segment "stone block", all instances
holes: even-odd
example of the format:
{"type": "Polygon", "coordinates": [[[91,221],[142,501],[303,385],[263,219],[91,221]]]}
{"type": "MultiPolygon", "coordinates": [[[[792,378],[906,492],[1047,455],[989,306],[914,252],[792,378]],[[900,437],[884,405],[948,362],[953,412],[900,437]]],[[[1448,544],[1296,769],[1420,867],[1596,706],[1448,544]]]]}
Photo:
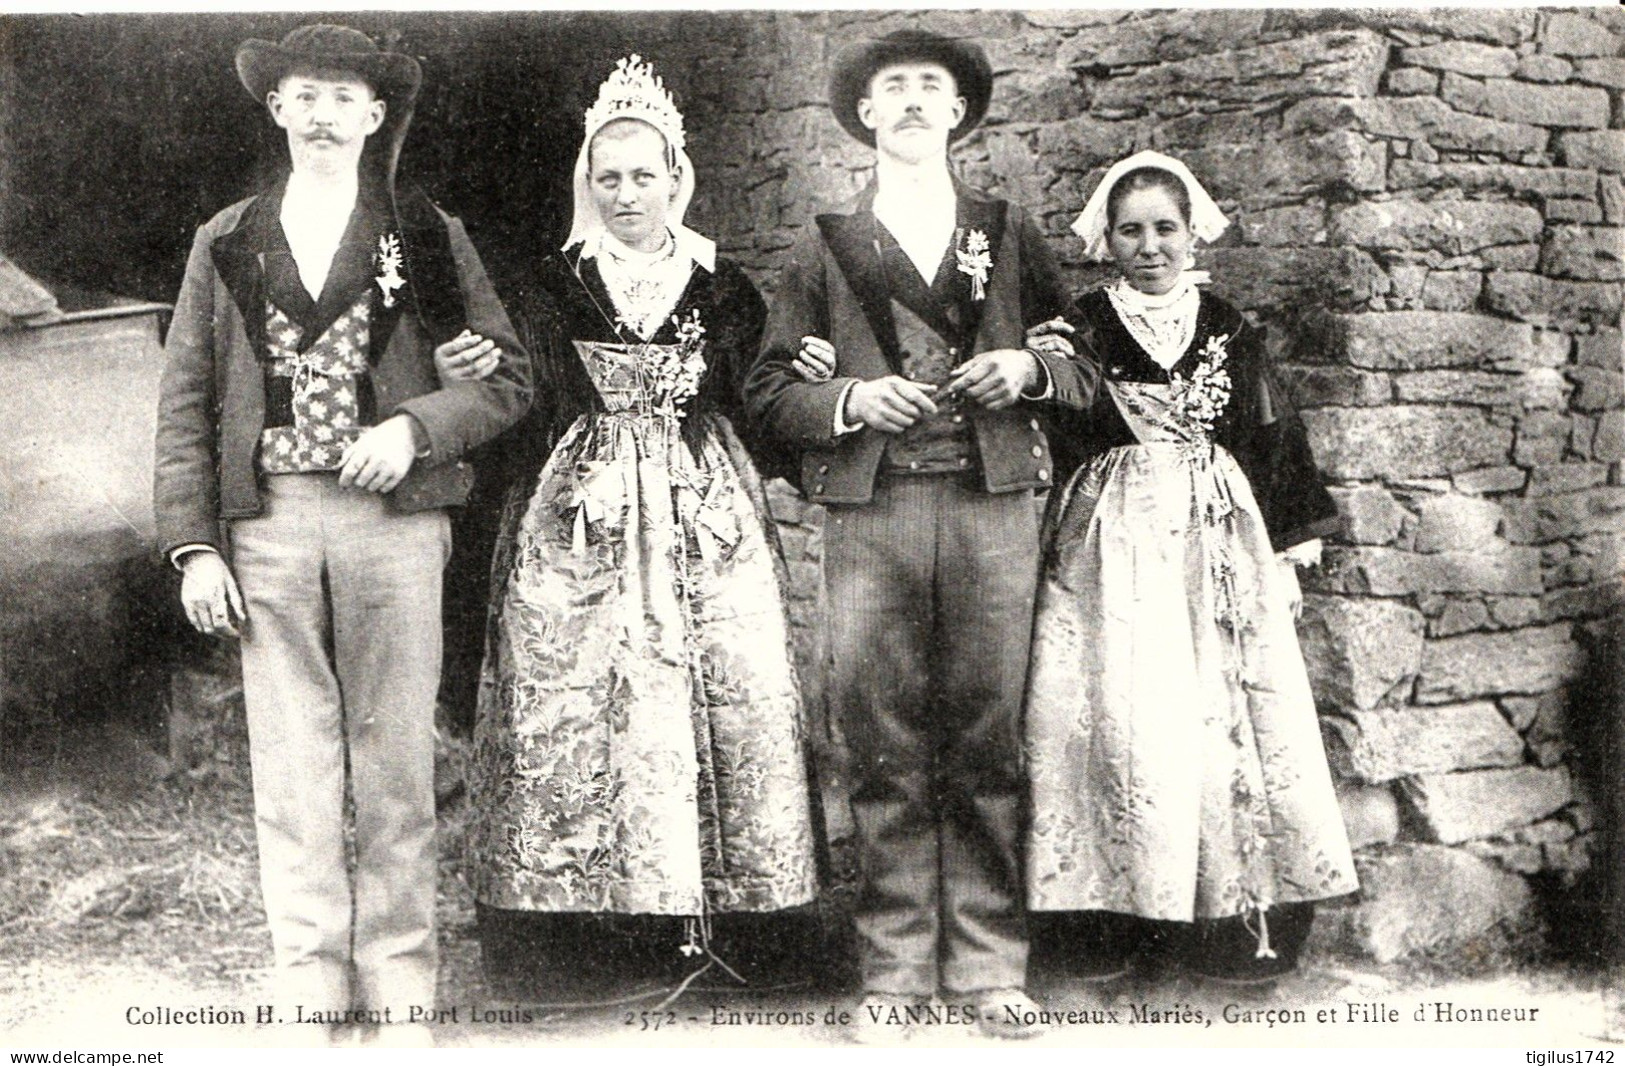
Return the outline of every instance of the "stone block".
{"type": "MultiPolygon", "coordinates": [[[[1189,10],[1153,13],[1139,13],[1109,25],[1089,24],[1087,30],[1065,39],[1057,49],[1057,62],[1063,67],[1120,67],[1181,60],[1227,49],[1239,42],[1255,41],[1265,19],[1262,11],[1225,9],[1204,11],[1189,10]]],[[[1051,21],[1061,15],[1056,12],[1043,12],[1051,21]]],[[[1057,25],[1054,21],[1042,22],[1032,19],[1037,25],[1057,25]]]]}
{"type": "MultiPolygon", "coordinates": [[[[1268,137],[1255,132],[1244,140],[1225,142],[1210,138],[1178,154],[1218,200],[1278,201],[1283,197],[1328,187],[1345,187],[1361,191],[1382,190],[1385,181],[1386,159],[1384,147],[1354,132],[1336,131],[1305,138],[1268,137]]],[[[1310,235],[1324,230],[1323,222],[1309,230],[1310,235]]]]}
{"type": "Polygon", "coordinates": [[[1455,370],[1422,371],[1394,376],[1394,396],[1399,403],[1468,403],[1477,405],[1544,409],[1562,406],[1569,387],[1561,373],[1551,368],[1532,368],[1521,373],[1497,373],[1455,370]]]}
{"type": "Polygon", "coordinates": [[[1555,226],[1548,233],[1542,251],[1540,268],[1542,273],[1552,277],[1588,280],[1606,280],[1615,281],[1625,279],[1625,231],[1617,227],[1583,226],[1555,226]]]}
{"type": "Polygon", "coordinates": [[[1376,93],[1387,59],[1387,44],[1381,36],[1366,30],[1318,32],[1293,39],[1210,53],[1140,68],[1124,76],[1107,79],[1095,86],[1092,107],[1134,113],[1144,109],[1146,102],[1173,96],[1199,99],[1219,105],[1247,105],[1306,96],[1370,97],[1376,93]]]}
{"type": "Polygon", "coordinates": [[[1590,454],[1593,459],[1610,463],[1625,461],[1625,411],[1616,410],[1603,413],[1598,419],[1596,431],[1591,442],[1590,454]]]}
{"type": "Polygon", "coordinates": [[[1421,294],[1422,303],[1428,310],[1467,311],[1475,306],[1483,285],[1483,278],[1480,273],[1469,271],[1432,271],[1427,274],[1421,294]]]}
{"type": "Polygon", "coordinates": [[[1576,66],[1576,80],[1584,83],[1616,89],[1625,89],[1625,58],[1608,57],[1580,59],[1576,66]]]}
{"type": "Polygon", "coordinates": [[[1494,78],[1481,81],[1446,72],[1442,80],[1440,96],[1443,101],[1463,111],[1501,120],[1538,126],[1585,129],[1604,129],[1609,125],[1611,106],[1606,90],[1585,86],[1532,84],[1505,78],[1494,78]]]}
{"type": "Polygon", "coordinates": [[[1512,46],[1529,40],[1535,33],[1535,11],[1531,9],[1449,8],[1305,8],[1272,10],[1265,26],[1267,33],[1298,33],[1328,28],[1363,27],[1378,29],[1393,35],[1398,39],[1414,42],[1417,34],[1452,39],[1471,39],[1512,46]]]}
{"type": "Polygon", "coordinates": [[[1602,327],[1590,334],[1578,338],[1577,351],[1578,362],[1583,366],[1591,366],[1620,371],[1625,353],[1621,331],[1617,328],[1602,327]]]}
{"type": "Polygon", "coordinates": [[[1465,471],[1453,475],[1452,484],[1456,491],[1468,494],[1494,494],[1514,492],[1522,488],[1528,478],[1526,472],[1515,466],[1497,466],[1465,471]]]}
{"type": "Polygon", "coordinates": [[[1399,829],[1398,801],[1389,787],[1346,784],[1338,788],[1337,797],[1351,848],[1356,849],[1392,844],[1398,839],[1399,829]]]}
{"type": "Polygon", "coordinates": [[[1589,57],[1614,55],[1620,44],[1619,39],[1601,24],[1578,13],[1555,11],[1545,15],[1543,24],[1537,36],[1541,52],[1565,56],[1589,57]]]}
{"type": "Polygon", "coordinates": [[[1573,400],[1575,410],[1590,412],[1619,408],[1625,401],[1625,382],[1617,370],[1595,366],[1583,365],[1571,369],[1570,374],[1578,387],[1573,400]]]}
{"type": "MultiPolygon", "coordinates": [[[[1341,129],[1357,129],[1373,135],[1425,143],[1440,150],[1494,154],[1516,160],[1545,150],[1549,136],[1548,131],[1538,126],[1459,112],[1432,95],[1359,99],[1315,98],[1291,106],[1282,118],[1284,134],[1341,129]]],[[[1570,167],[1587,165],[1569,161],[1570,167]]]]}
{"type": "Polygon", "coordinates": [[[1524,766],[1514,768],[1422,775],[1405,780],[1399,786],[1404,797],[1416,811],[1431,841],[1449,845],[1490,837],[1527,826],[1561,809],[1574,800],[1573,786],[1566,767],[1544,768],[1524,766]]]}
{"type": "MultiPolygon", "coordinates": [[[[1583,655],[1568,624],[1561,624],[1489,633],[1473,633],[1429,642],[1424,648],[1416,698],[1420,703],[1441,704],[1511,694],[1540,694],[1572,679],[1583,664],[1583,655]]],[[[1524,555],[1529,549],[1513,549],[1524,555]]]]}
{"type": "Polygon", "coordinates": [[[1465,193],[1496,192],[1524,196],[1555,197],[1590,197],[1596,189],[1595,171],[1565,167],[1540,167],[1487,163],[1431,163],[1408,159],[1395,159],[1389,171],[1393,188],[1432,187],[1456,189],[1465,193]]]}
{"type": "Polygon", "coordinates": [[[1544,225],[1540,212],[1528,205],[1466,200],[1421,202],[1405,199],[1359,203],[1332,215],[1329,238],[1333,242],[1387,251],[1436,250],[1452,257],[1495,246],[1539,241],[1544,225]]]}
{"type": "Polygon", "coordinates": [[[1211,267],[1219,294],[1244,309],[1302,305],[1307,300],[1319,300],[1335,308],[1359,307],[1388,292],[1388,278],[1370,256],[1353,248],[1219,248],[1206,252],[1205,262],[1211,267]]]}
{"type": "Polygon", "coordinates": [[[1504,697],[1497,701],[1498,706],[1511,727],[1521,733],[1528,729],[1535,719],[1540,701],[1540,697],[1519,696],[1515,697],[1504,697]]]}
{"type": "Polygon", "coordinates": [[[1423,844],[1401,844],[1355,858],[1361,887],[1360,901],[1343,914],[1328,908],[1329,926],[1327,934],[1348,944],[1352,949],[1385,964],[1413,955],[1448,953],[1496,934],[1501,927],[1527,923],[1533,908],[1532,892],[1525,878],[1506,871],[1488,861],[1455,848],[1423,844]]]}
{"type": "Polygon", "coordinates": [[[1309,205],[1293,205],[1250,212],[1237,219],[1240,237],[1243,243],[1276,246],[1300,246],[1324,243],[1326,238],[1325,212],[1321,207],[1309,205]]]}
{"type": "Polygon", "coordinates": [[[1530,272],[1501,270],[1489,273],[1486,277],[1484,300],[1490,308],[1532,323],[1547,324],[1576,321],[1593,322],[1613,322],[1619,319],[1621,311],[1621,285],[1605,282],[1570,281],[1547,278],[1530,272]]]}
{"type": "Polygon", "coordinates": [[[1584,491],[1527,500],[1510,501],[1506,504],[1509,532],[1516,529],[1523,543],[1547,543],[1557,540],[1603,533],[1615,533],[1625,528],[1625,487],[1611,485],[1592,488],[1584,491]]]}
{"type": "Polygon", "coordinates": [[[1514,76],[1523,80],[1546,83],[1558,83],[1568,80],[1573,72],[1573,65],[1566,60],[1549,54],[1533,53],[1519,57],[1518,64],[1514,71],[1514,76]]]}
{"type": "Polygon", "coordinates": [[[1497,628],[1518,628],[1534,624],[1541,621],[1541,611],[1539,599],[1532,597],[1491,597],[1486,601],[1490,611],[1491,620],[1497,628]]]}
{"type": "MultiPolygon", "coordinates": [[[[1480,249],[1474,258],[1475,264],[1491,270],[1535,271],[1538,266],[1540,245],[1532,243],[1493,246],[1480,249]]],[[[1558,201],[1547,201],[1548,207],[1558,201]]]]}
{"type": "Polygon", "coordinates": [[[1591,464],[1573,462],[1534,467],[1530,472],[1530,481],[1525,493],[1531,497],[1566,494],[1605,485],[1608,479],[1609,469],[1607,465],[1595,463],[1591,464]]]}
{"type": "Polygon", "coordinates": [[[1569,720],[1572,696],[1567,688],[1560,688],[1544,694],[1537,701],[1534,717],[1525,733],[1530,755],[1539,767],[1557,766],[1571,750],[1569,720]]]}
{"type": "Polygon", "coordinates": [[[1625,169],[1625,130],[1599,130],[1590,132],[1578,131],[1563,131],[1556,136],[1556,149],[1558,157],[1565,166],[1619,173],[1625,169]]]}
{"type": "Polygon", "coordinates": [[[1329,490],[1343,519],[1342,539],[1352,544],[1377,545],[1391,545],[1398,536],[1408,513],[1387,490],[1379,486],[1363,486],[1353,489],[1333,488],[1329,490]]]}
{"type": "Polygon", "coordinates": [[[1344,714],[1373,707],[1389,693],[1410,683],[1420,667],[1424,622],[1421,613],[1397,603],[1381,600],[1307,594],[1299,627],[1301,644],[1318,705],[1344,714]]]}
{"type": "Polygon", "coordinates": [[[1387,404],[1392,398],[1392,388],[1388,375],[1372,373],[1347,367],[1281,364],[1276,369],[1289,394],[1300,408],[1328,406],[1365,406],[1387,404]]]}
{"type": "Polygon", "coordinates": [[[1426,369],[1444,367],[1466,367],[1529,359],[1534,336],[1529,326],[1484,315],[1456,312],[1405,311],[1376,314],[1326,315],[1316,320],[1317,342],[1353,366],[1371,369],[1426,369]]]}
{"type": "Polygon", "coordinates": [[[1321,580],[1329,590],[1359,595],[1400,596],[1422,593],[1485,593],[1505,595],[1533,595],[1542,591],[1540,550],[1527,546],[1516,546],[1500,551],[1438,552],[1425,555],[1388,547],[1329,547],[1321,580]]]}
{"type": "Polygon", "coordinates": [[[1504,77],[1513,73],[1518,64],[1518,57],[1514,49],[1459,40],[1446,40],[1430,45],[1400,49],[1399,62],[1412,66],[1481,77],[1504,77]]]}
{"type": "Polygon", "coordinates": [[[1383,707],[1322,719],[1335,738],[1328,751],[1340,775],[1371,784],[1381,784],[1411,775],[1522,765],[1524,753],[1524,739],[1508,724],[1492,701],[1477,701],[1468,703],[1434,707],[1383,707]]]}
{"type": "Polygon", "coordinates": [[[1564,452],[1569,432],[1568,420],[1562,413],[1551,411],[1538,411],[1530,414],[1519,420],[1513,458],[1519,465],[1529,467],[1547,465],[1559,462],[1564,452]]]}
{"type": "MultiPolygon", "coordinates": [[[[1035,138],[1038,167],[1045,172],[1087,172],[1096,167],[1105,167],[1134,149],[1134,132],[1131,124],[1103,121],[1085,113],[1061,122],[1047,123],[1038,127],[1035,138]]],[[[1098,183],[1098,177],[1088,183],[1088,192],[1098,183]]]]}
{"type": "Polygon", "coordinates": [[[1512,429],[1489,420],[1482,412],[1473,409],[1419,405],[1401,405],[1382,408],[1323,408],[1302,414],[1316,455],[1326,476],[1336,479],[1359,480],[1445,476],[1475,468],[1505,464],[1510,453],[1512,429]]]}
{"type": "Polygon", "coordinates": [[[1451,599],[1447,601],[1443,611],[1428,620],[1428,633],[1429,637],[1443,637],[1487,628],[1489,620],[1488,609],[1480,599],[1451,599]]]}
{"type": "Polygon", "coordinates": [[[1423,553],[1479,548],[1493,542],[1501,521],[1502,509],[1497,503],[1474,496],[1454,495],[1424,497],[1417,504],[1419,519],[1414,548],[1423,553]]]}
{"type": "Polygon", "coordinates": [[[1599,182],[1599,198],[1604,220],[1611,224],[1618,225],[1625,222],[1625,185],[1617,175],[1602,175],[1599,182]]]}
{"type": "Polygon", "coordinates": [[[1414,67],[1402,67],[1388,71],[1385,77],[1385,88],[1388,94],[1401,96],[1406,95],[1431,95],[1437,92],[1440,79],[1439,74],[1414,67]]]}

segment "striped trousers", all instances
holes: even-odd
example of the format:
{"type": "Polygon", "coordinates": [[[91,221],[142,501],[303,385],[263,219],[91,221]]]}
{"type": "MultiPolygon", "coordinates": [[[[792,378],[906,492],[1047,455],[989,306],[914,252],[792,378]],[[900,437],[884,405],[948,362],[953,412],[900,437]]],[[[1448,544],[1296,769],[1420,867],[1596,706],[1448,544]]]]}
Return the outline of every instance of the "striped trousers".
{"type": "Polygon", "coordinates": [[[1019,717],[1026,674],[1038,563],[1037,521],[1030,491],[993,495],[962,475],[880,476],[869,504],[830,506],[825,523],[823,573],[830,648],[829,698],[831,717],[846,746],[863,883],[856,912],[864,986],[867,991],[926,996],[941,991],[961,993],[1024,985],[1027,952],[1019,856],[1024,800],[1019,717]]]}

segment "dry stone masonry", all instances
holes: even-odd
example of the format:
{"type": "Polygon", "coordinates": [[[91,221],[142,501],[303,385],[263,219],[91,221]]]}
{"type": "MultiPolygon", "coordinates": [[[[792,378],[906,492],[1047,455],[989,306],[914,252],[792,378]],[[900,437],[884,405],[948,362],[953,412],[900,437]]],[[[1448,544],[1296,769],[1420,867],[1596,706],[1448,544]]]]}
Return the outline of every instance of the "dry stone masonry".
{"type": "MultiPolygon", "coordinates": [[[[1323,940],[1382,959],[1465,948],[1539,927],[1534,884],[1582,885],[1596,840],[1592,804],[1599,752],[1576,739],[1601,715],[1596,653],[1608,613],[1620,605],[1625,520],[1625,402],[1620,323],[1625,263],[1625,18],[1617,9],[1433,11],[1082,11],[781,14],[684,22],[665,64],[685,97],[700,176],[696,214],[770,291],[786,250],[815,212],[865,185],[872,158],[835,127],[822,102],[829,59],[843,43],[913,22],[986,42],[998,79],[987,123],[955,151],[963,177],[1033,208],[1078,289],[1100,279],[1065,228],[1112,159],[1146,146],[1184,157],[1236,223],[1203,258],[1220,292],[1270,327],[1272,349],[1304,416],[1346,525],[1310,582],[1301,631],[1365,886],[1356,903],[1324,910],[1323,940]]],[[[801,662],[816,687],[819,512],[779,488],[774,502],[792,575],[801,662]]]]}

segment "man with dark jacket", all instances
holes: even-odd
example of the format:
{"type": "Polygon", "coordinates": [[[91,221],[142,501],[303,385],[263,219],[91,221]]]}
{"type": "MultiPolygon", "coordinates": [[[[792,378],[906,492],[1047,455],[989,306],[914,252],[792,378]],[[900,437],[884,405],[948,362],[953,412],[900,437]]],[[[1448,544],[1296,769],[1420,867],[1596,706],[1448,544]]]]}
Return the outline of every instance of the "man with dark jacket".
{"type": "MultiPolygon", "coordinates": [[[[441,657],[441,572],[450,544],[446,508],[464,502],[472,480],[465,454],[521,418],[530,400],[529,363],[461,225],[416,192],[395,192],[394,170],[421,77],[418,63],[344,27],[309,24],[279,42],[249,40],[235,56],[240,81],[286,133],[292,168],[271,188],[224,210],[197,231],[167,341],[157,428],[155,498],[161,545],[183,574],[182,600],[189,619],[202,633],[240,637],[263,893],[276,956],[278,1020],[312,1022],[290,1030],[319,1044],[353,1022],[408,1023],[410,1007],[434,1004],[436,965],[433,758],[434,709],[441,657]],[[434,362],[437,344],[447,360],[497,360],[490,376],[441,389],[434,362]],[[354,885],[346,871],[345,800],[347,765],[354,810],[354,885]]],[[[379,1043],[422,1043],[432,1036],[422,1025],[382,1024],[379,1043]]]]}
{"type": "Polygon", "coordinates": [[[761,354],[744,387],[749,411],[765,430],[800,452],[800,486],[808,499],[827,505],[822,558],[830,644],[829,706],[847,745],[863,883],[857,913],[866,997],[856,1016],[869,1035],[904,1035],[930,997],[973,1008],[979,1026],[996,1035],[1027,1035],[1008,1019],[1031,1006],[1024,993],[1026,953],[1018,850],[1023,805],[1019,713],[1027,663],[1038,556],[1034,490],[1049,487],[1055,474],[1044,426],[1051,405],[1082,407],[1093,395],[1094,375],[1075,361],[1026,347],[1026,331],[1064,308],[1064,292],[1041,236],[1021,208],[976,194],[951,178],[947,149],[984,115],[991,90],[990,66],[980,46],[909,29],[847,49],[835,62],[830,104],[843,128],[877,150],[877,181],[846,209],[819,217],[790,255],[772,311],[761,354]]]}

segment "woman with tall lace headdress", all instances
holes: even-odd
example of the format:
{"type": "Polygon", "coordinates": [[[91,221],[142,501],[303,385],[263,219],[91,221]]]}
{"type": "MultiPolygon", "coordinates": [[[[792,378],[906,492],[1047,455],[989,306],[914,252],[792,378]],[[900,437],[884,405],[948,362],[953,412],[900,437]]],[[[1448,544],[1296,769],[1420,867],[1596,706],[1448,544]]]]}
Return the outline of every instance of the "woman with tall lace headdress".
{"type": "Polygon", "coordinates": [[[1091,259],[1114,261],[1122,278],[1078,299],[1066,318],[1077,354],[1100,364],[1102,387],[1080,425],[1058,437],[1078,447],[1079,468],[1048,505],[1026,709],[1032,808],[1027,859],[1029,904],[1038,923],[1064,926],[1034,945],[1067,944],[1065,963],[1076,975],[1104,977],[1121,970],[1145,938],[1182,940],[1185,965],[1220,980],[1268,981],[1289,970],[1308,931],[1312,901],[1350,893],[1356,886],[1350,849],[1332,785],[1294,624],[1299,594],[1293,565],[1318,557],[1319,538],[1336,527],[1336,510],[1316,471],[1303,425],[1270,371],[1261,333],[1235,308],[1197,286],[1207,275],[1190,269],[1193,244],[1218,237],[1228,222],[1187,167],[1164,154],[1143,151],[1111,167],[1074,225],[1091,259]]]}
{"type": "MultiPolygon", "coordinates": [[[[809,903],[817,890],[815,843],[802,711],[787,617],[783,566],[757,469],[772,459],[736,430],[740,377],[757,348],[765,316],[763,301],[743,272],[682,221],[695,187],[681,116],[651,67],[635,56],[620,61],[589,110],[574,176],[574,224],[562,249],[546,257],[514,314],[537,362],[537,407],[515,447],[530,454],[529,470],[510,490],[493,566],[493,605],[478,701],[471,772],[470,880],[479,908],[488,971],[500,978],[530,964],[543,970],[613,968],[617,954],[657,969],[729,963],[712,939],[712,916],[775,912],[809,903]]],[[[443,375],[477,376],[485,356],[473,345],[441,361],[443,375]]]]}

